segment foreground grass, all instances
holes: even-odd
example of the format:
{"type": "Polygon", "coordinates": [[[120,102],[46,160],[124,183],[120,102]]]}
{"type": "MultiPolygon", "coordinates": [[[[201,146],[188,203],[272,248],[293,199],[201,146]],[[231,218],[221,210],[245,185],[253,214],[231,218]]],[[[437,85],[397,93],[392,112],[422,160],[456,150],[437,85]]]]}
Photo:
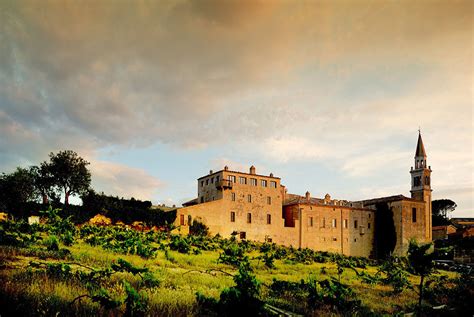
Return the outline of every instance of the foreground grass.
{"type": "MultiPolygon", "coordinates": [[[[148,303],[148,314],[155,316],[192,316],[198,314],[196,299],[196,292],[218,299],[223,289],[234,285],[232,276],[236,271],[234,267],[218,263],[219,251],[204,251],[198,255],[181,254],[175,251],[159,251],[153,259],[145,259],[135,255],[121,255],[80,242],[68,248],[70,252],[66,259],[58,260],[50,257],[44,250],[32,248],[20,248],[0,246],[0,305],[3,317],[21,312],[39,316],[66,315],[88,316],[95,315],[122,315],[123,306],[112,310],[105,310],[88,298],[74,301],[77,297],[88,293],[87,289],[76,281],[52,279],[44,274],[35,274],[28,265],[32,261],[39,261],[75,263],[99,269],[105,269],[121,258],[139,267],[146,267],[159,282],[159,286],[141,289],[140,294],[146,298],[148,303]]],[[[376,315],[392,315],[415,305],[417,294],[412,290],[406,290],[397,295],[393,295],[389,286],[380,285],[370,286],[361,282],[353,270],[345,269],[341,276],[341,282],[348,284],[355,292],[358,299],[376,315]]],[[[268,269],[260,260],[252,259],[251,263],[257,278],[263,284],[262,293],[265,297],[265,287],[271,284],[273,279],[297,282],[311,278],[320,280],[337,275],[337,269],[334,263],[315,263],[309,264],[295,263],[285,260],[275,260],[275,269],[268,269]]],[[[107,281],[106,289],[113,298],[122,299],[126,296],[122,284],[124,280],[138,288],[139,278],[129,273],[119,273],[114,275],[107,281]]],[[[378,268],[368,267],[366,272],[375,273],[378,268]]],[[[319,315],[334,315],[329,311],[320,311],[319,315]]],[[[419,280],[415,277],[409,277],[415,286],[419,280]]],[[[81,270],[80,266],[72,264],[73,270],[81,270]]],[[[256,252],[250,256],[255,258],[256,252]]]]}

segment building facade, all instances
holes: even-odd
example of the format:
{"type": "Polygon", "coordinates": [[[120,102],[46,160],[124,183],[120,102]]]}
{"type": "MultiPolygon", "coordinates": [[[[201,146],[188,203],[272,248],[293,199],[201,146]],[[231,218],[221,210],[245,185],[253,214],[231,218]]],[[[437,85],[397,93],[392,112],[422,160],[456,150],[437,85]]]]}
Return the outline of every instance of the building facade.
{"type": "Polygon", "coordinates": [[[394,234],[396,241],[393,253],[400,255],[406,253],[411,238],[423,243],[431,240],[431,169],[427,164],[427,157],[420,134],[415,155],[415,163],[411,170],[411,198],[400,195],[357,201],[352,201],[333,199],[327,193],[324,198],[311,197],[309,191],[302,195],[289,194],[285,186],[281,184],[281,179],[272,175],[261,175],[256,173],[256,168],[251,166],[248,173],[230,170],[227,166],[219,171],[210,173],[198,179],[198,197],[184,204],[182,208],[178,209],[176,223],[181,233],[187,233],[194,219],[208,225],[211,234],[219,234],[224,237],[229,237],[234,234],[241,239],[272,242],[283,245],[345,254],[355,256],[376,257],[376,239],[383,239],[383,233],[387,228],[376,228],[378,209],[384,206],[388,209],[393,220],[394,234]]]}

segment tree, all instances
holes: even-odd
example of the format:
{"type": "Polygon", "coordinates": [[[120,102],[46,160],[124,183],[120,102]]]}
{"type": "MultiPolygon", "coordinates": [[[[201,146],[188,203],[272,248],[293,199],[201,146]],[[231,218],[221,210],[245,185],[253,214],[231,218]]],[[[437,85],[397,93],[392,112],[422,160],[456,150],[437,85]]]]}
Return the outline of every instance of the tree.
{"type": "Polygon", "coordinates": [[[422,303],[424,286],[424,279],[432,273],[434,269],[434,265],[433,261],[434,253],[428,253],[428,251],[431,247],[432,243],[418,245],[415,240],[411,240],[409,246],[408,255],[408,259],[411,273],[420,276],[419,293],[419,301],[418,305],[419,313],[418,315],[421,316],[422,303]]]}
{"type": "Polygon", "coordinates": [[[33,185],[33,179],[28,169],[18,167],[13,173],[9,174],[3,173],[0,177],[0,208],[7,210],[7,211],[19,214],[23,211],[25,204],[35,198],[35,189],[33,185]]]}
{"type": "Polygon", "coordinates": [[[376,203],[375,228],[375,243],[376,257],[380,259],[385,259],[389,257],[393,252],[395,248],[397,240],[395,226],[393,218],[393,212],[390,208],[386,202],[376,203]]]}
{"type": "Polygon", "coordinates": [[[439,225],[444,225],[449,224],[448,215],[448,213],[454,211],[457,206],[457,204],[453,201],[449,199],[438,199],[440,200],[436,200],[432,201],[432,222],[434,226],[439,225]]]}
{"type": "Polygon", "coordinates": [[[29,170],[32,177],[33,182],[37,195],[41,196],[43,204],[48,204],[50,198],[55,198],[56,196],[55,186],[55,181],[53,175],[52,175],[50,166],[47,162],[43,162],[40,166],[31,166],[29,170]]]}
{"type": "Polygon", "coordinates": [[[51,174],[53,177],[56,185],[61,189],[65,196],[64,202],[66,206],[69,204],[69,197],[76,194],[81,195],[89,189],[91,180],[91,175],[87,167],[90,163],[78,156],[76,152],[69,150],[61,151],[58,154],[50,153],[50,162],[49,166],[51,174]]]}

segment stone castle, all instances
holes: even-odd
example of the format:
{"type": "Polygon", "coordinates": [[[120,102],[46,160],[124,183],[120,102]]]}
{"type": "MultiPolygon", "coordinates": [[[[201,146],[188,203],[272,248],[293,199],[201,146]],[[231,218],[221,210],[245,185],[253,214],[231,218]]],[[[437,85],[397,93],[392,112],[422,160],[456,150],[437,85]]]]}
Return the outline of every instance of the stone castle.
{"type": "Polygon", "coordinates": [[[431,207],[431,191],[430,181],[431,167],[427,165],[427,158],[420,133],[416,148],[414,167],[411,168],[411,197],[397,195],[358,201],[352,201],[333,199],[327,193],[324,198],[315,198],[308,192],[303,196],[288,193],[286,187],[281,184],[281,179],[272,174],[266,175],[257,174],[254,166],[250,167],[249,173],[231,170],[226,166],[220,171],[210,173],[198,179],[198,197],[186,203],[177,211],[176,225],[180,227],[181,232],[187,232],[193,220],[198,220],[208,226],[210,233],[228,237],[236,233],[238,238],[259,241],[265,241],[288,246],[340,253],[353,256],[376,257],[376,249],[377,239],[385,239],[384,235],[386,228],[378,228],[377,223],[382,226],[376,219],[382,215],[381,208],[389,212],[393,236],[397,236],[392,253],[399,255],[406,253],[410,239],[414,239],[420,242],[428,242],[432,240],[431,207]]]}

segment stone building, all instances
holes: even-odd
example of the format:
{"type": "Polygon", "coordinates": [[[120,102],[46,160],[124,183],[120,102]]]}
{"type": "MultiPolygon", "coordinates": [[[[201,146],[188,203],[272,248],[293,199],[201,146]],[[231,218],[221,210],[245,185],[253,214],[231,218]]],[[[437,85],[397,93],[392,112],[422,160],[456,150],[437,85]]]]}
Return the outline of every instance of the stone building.
{"type": "Polygon", "coordinates": [[[186,203],[178,210],[176,222],[182,233],[187,233],[193,220],[199,220],[208,226],[210,233],[228,237],[235,233],[241,239],[272,242],[283,245],[339,253],[356,256],[376,257],[377,239],[384,239],[384,232],[390,228],[376,228],[377,215],[381,216],[380,207],[388,210],[393,223],[393,235],[396,239],[393,250],[394,254],[405,254],[411,238],[421,242],[431,241],[431,169],[427,164],[427,157],[420,134],[415,155],[415,163],[411,170],[411,198],[400,195],[357,201],[352,201],[333,199],[327,193],[324,198],[315,198],[308,192],[303,196],[288,193],[286,187],[281,184],[281,179],[272,175],[261,175],[256,173],[256,168],[251,166],[248,173],[230,170],[227,166],[216,172],[210,171],[209,174],[198,179],[198,197],[186,203]]]}

